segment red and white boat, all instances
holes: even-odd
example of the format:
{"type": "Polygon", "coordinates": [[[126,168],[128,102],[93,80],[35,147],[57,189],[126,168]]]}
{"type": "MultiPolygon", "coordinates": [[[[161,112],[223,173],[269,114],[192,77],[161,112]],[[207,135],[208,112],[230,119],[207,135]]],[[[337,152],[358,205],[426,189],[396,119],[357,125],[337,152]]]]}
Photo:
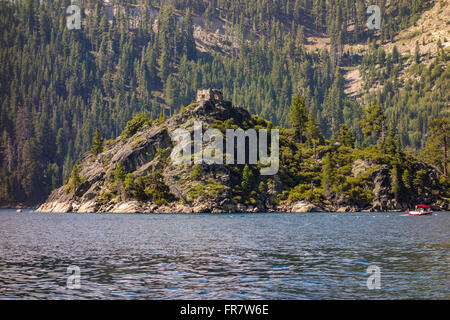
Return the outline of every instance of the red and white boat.
{"type": "Polygon", "coordinates": [[[415,210],[413,211],[408,211],[409,215],[413,215],[417,216],[428,215],[432,214],[434,212],[432,212],[430,207],[426,205],[420,204],[419,204],[415,206],[415,210]]]}

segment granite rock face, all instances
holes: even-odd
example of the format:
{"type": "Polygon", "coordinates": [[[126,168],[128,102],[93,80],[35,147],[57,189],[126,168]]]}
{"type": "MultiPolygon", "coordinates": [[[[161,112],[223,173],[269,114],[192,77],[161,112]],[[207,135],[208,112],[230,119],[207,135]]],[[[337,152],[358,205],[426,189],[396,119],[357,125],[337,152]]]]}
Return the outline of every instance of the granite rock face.
{"type": "Polygon", "coordinates": [[[290,212],[294,213],[298,213],[317,212],[325,212],[326,210],[312,203],[305,201],[298,201],[300,202],[293,203],[291,206],[291,210],[290,212]]]}

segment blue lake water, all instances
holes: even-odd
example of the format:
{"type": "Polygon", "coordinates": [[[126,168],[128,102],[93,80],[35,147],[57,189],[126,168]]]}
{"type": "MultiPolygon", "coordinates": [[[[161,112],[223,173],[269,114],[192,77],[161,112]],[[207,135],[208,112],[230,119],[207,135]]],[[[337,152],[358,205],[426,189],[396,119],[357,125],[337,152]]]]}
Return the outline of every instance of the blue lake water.
{"type": "Polygon", "coordinates": [[[399,213],[348,213],[187,215],[99,214],[49,214],[0,210],[0,299],[450,299],[449,253],[450,212],[438,212],[431,216],[415,217],[399,213]],[[380,289],[369,290],[366,285],[369,275],[366,270],[371,264],[380,268],[380,289]],[[80,289],[67,289],[68,266],[78,266],[80,270],[80,289]]]}

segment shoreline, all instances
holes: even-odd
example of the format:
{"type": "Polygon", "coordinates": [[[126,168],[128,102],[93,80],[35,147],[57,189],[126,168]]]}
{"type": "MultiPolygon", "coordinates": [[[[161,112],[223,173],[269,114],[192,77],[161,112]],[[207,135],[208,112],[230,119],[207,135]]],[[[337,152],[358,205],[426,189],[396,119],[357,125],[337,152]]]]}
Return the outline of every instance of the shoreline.
{"type": "MultiPolygon", "coordinates": [[[[51,212],[41,211],[31,208],[26,208],[21,212],[16,213],[32,213],[55,214],[81,214],[79,215],[93,214],[104,215],[102,214],[121,215],[212,215],[234,215],[243,214],[254,215],[277,214],[284,214],[288,215],[295,214],[321,214],[319,213],[328,214],[326,213],[332,214],[336,213],[341,214],[381,214],[390,213],[403,214],[408,215],[407,211],[399,210],[373,211],[355,211],[353,212],[337,211],[293,212],[281,211],[268,211],[246,212],[214,212],[216,213],[206,212],[197,213],[189,212],[130,212],[83,212],[76,212],[72,211],[66,212],[59,212],[53,211],[51,212]]],[[[446,213],[450,212],[449,210],[435,210],[432,214],[446,213]]],[[[15,210],[18,208],[0,208],[0,210],[15,210]]]]}
{"type": "MultiPolygon", "coordinates": [[[[137,201],[130,201],[104,206],[98,206],[93,202],[79,204],[74,202],[48,202],[36,208],[33,212],[57,213],[90,213],[143,214],[153,213],[158,214],[216,214],[239,213],[317,213],[321,212],[326,213],[369,213],[392,212],[405,213],[415,207],[407,208],[391,208],[393,207],[381,208],[367,207],[363,208],[349,205],[337,206],[318,204],[302,201],[289,204],[274,205],[270,207],[237,205],[233,204],[226,206],[220,206],[204,203],[192,205],[178,204],[158,205],[150,203],[144,203],[137,201]]],[[[431,205],[433,212],[445,212],[449,209],[431,205]]]]}

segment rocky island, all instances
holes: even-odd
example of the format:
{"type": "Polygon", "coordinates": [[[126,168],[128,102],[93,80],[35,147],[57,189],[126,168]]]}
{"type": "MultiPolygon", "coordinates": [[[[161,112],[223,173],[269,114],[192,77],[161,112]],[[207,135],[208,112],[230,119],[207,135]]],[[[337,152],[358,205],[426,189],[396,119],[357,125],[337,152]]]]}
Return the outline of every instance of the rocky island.
{"type": "Polygon", "coordinates": [[[344,212],[405,210],[420,202],[428,204],[435,210],[449,210],[448,191],[448,182],[439,171],[419,161],[403,151],[391,131],[381,142],[365,147],[355,147],[355,142],[351,132],[343,125],[338,138],[331,141],[323,139],[311,113],[305,125],[304,137],[295,130],[276,127],[270,122],[224,100],[221,90],[199,90],[196,102],[182,109],[170,118],[150,119],[143,115],[139,115],[129,122],[120,137],[107,144],[97,152],[87,153],[74,168],[67,184],[52,192],[47,201],[37,209],[41,212],[59,212],[166,213],[274,212],[300,212],[333,211],[344,212]],[[177,143],[171,138],[176,130],[185,129],[192,133],[195,121],[201,121],[204,130],[214,128],[223,132],[227,129],[251,129],[280,130],[279,172],[267,176],[259,174],[260,162],[254,165],[236,164],[174,164],[170,156],[177,143]]]}

